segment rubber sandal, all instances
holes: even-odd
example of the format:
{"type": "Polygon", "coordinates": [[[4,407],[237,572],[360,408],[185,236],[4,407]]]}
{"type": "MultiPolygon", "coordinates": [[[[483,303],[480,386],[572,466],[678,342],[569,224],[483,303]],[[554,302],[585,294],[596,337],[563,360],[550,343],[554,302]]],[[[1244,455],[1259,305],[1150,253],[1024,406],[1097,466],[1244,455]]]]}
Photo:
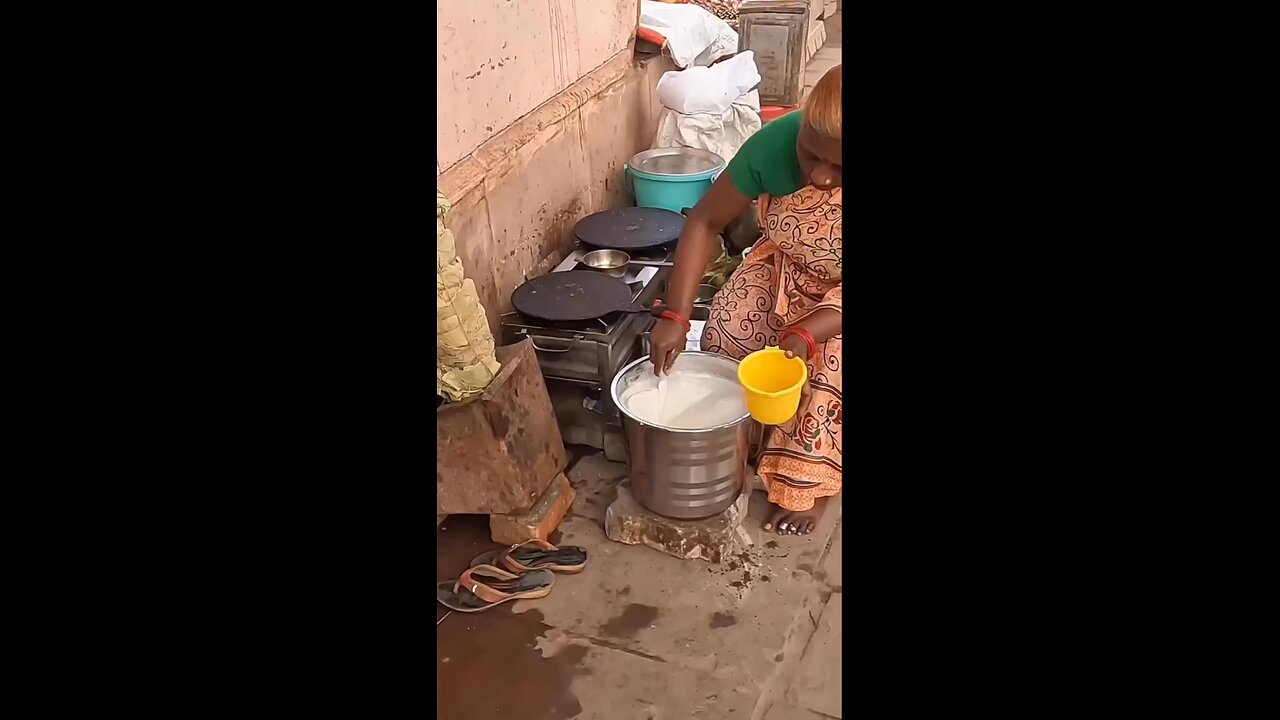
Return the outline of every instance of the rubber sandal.
{"type": "Polygon", "coordinates": [[[488,551],[478,556],[471,561],[472,568],[482,565],[498,566],[512,572],[520,573],[543,569],[564,574],[574,574],[582,571],[587,561],[587,551],[579,546],[558,547],[548,542],[536,539],[513,545],[508,549],[488,551]]]}
{"type": "Polygon", "coordinates": [[[468,569],[455,581],[444,581],[437,584],[437,601],[452,610],[465,613],[481,612],[511,600],[540,598],[548,595],[555,581],[554,574],[545,570],[537,570],[519,575],[488,565],[481,565],[468,569]]]}

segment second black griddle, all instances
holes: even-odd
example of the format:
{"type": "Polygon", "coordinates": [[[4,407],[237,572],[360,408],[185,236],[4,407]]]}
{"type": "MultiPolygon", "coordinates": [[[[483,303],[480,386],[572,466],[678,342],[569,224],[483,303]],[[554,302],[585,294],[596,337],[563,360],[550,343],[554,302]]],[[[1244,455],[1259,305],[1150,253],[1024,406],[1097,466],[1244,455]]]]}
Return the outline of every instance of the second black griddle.
{"type": "Polygon", "coordinates": [[[600,249],[634,250],[655,247],[675,242],[683,229],[686,218],[681,214],[657,208],[630,207],[618,210],[595,213],[584,218],[575,225],[574,232],[576,238],[583,243],[600,249]]]}

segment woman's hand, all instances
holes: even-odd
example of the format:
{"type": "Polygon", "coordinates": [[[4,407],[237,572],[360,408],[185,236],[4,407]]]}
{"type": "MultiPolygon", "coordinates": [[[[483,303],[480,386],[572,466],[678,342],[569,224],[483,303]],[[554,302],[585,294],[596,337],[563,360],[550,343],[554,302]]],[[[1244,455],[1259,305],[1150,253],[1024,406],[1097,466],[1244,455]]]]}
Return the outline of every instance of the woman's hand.
{"type": "Polygon", "coordinates": [[[807,361],[808,359],[808,347],[803,338],[797,335],[788,335],[779,342],[780,349],[784,350],[787,358],[798,357],[807,361]]]}
{"type": "Polygon", "coordinates": [[[779,340],[779,347],[785,351],[788,358],[797,356],[809,362],[809,346],[805,338],[807,336],[814,341],[816,352],[820,354],[823,342],[842,334],[842,315],[840,311],[829,307],[823,307],[816,310],[800,322],[782,331],[784,337],[779,340]]]}
{"type": "Polygon", "coordinates": [[[650,338],[650,357],[653,362],[656,376],[666,374],[670,369],[678,354],[685,349],[686,345],[687,332],[682,324],[672,320],[659,319],[652,331],[650,338]]]}
{"type": "MultiPolygon", "coordinates": [[[[785,351],[785,356],[789,359],[794,357],[798,357],[808,362],[808,354],[809,350],[807,344],[802,337],[790,334],[779,341],[779,348],[785,351]]],[[[804,391],[808,392],[809,382],[807,376],[804,385],[804,391]]]]}

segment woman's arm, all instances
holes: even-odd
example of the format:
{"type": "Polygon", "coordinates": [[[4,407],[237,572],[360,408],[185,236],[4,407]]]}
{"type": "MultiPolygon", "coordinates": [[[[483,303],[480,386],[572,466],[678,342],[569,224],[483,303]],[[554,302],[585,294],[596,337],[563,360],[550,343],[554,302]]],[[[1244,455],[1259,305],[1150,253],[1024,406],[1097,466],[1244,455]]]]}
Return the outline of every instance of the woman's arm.
{"type": "MultiPolygon", "coordinates": [[[[672,310],[685,318],[690,318],[700,282],[717,249],[719,233],[750,204],[750,200],[736,189],[727,171],[719,176],[705,196],[690,210],[680,237],[669,282],[665,294],[665,303],[672,310]]],[[[661,375],[670,369],[676,357],[686,346],[686,330],[684,325],[671,320],[658,320],[650,336],[650,352],[656,374],[661,375]]]]}
{"type": "MultiPolygon", "coordinates": [[[[813,337],[816,343],[820,345],[831,338],[842,334],[842,312],[828,308],[822,308],[815,311],[797,323],[792,324],[789,328],[798,328],[808,331],[813,337]]],[[[779,342],[780,348],[787,352],[787,357],[797,356],[808,359],[808,348],[804,339],[800,335],[787,334],[779,342]]]]}
{"type": "Polygon", "coordinates": [[[700,283],[708,265],[717,254],[720,233],[750,205],[751,199],[744,196],[735,188],[728,173],[724,172],[717,178],[708,192],[689,212],[677,246],[672,272],[665,295],[666,304],[673,310],[686,318],[690,316],[700,283]]]}
{"type": "MultiPolygon", "coordinates": [[[[826,293],[822,301],[814,311],[789,327],[806,330],[812,335],[816,343],[820,344],[842,333],[842,283],[826,293]]],[[[780,341],[779,346],[791,355],[807,356],[808,349],[804,340],[797,335],[788,335],[780,341]]]]}
{"type": "Polygon", "coordinates": [[[840,311],[828,308],[820,308],[799,322],[791,326],[805,329],[812,334],[818,343],[824,342],[842,333],[842,315],[840,311]]]}

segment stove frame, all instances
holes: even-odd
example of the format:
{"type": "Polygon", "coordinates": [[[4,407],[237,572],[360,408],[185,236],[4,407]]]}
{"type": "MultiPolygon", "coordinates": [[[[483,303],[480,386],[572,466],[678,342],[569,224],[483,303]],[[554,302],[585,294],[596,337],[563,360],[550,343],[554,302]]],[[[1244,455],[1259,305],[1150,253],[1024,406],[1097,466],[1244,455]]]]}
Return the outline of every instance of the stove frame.
{"type": "MultiPolygon", "coordinates": [[[[509,344],[528,338],[532,341],[544,379],[584,385],[600,391],[602,417],[606,424],[618,425],[616,412],[608,387],[618,370],[636,358],[641,350],[641,336],[650,330],[655,321],[651,315],[640,313],[615,313],[600,319],[572,324],[553,323],[523,316],[515,311],[501,315],[502,343],[509,344]]],[[[633,301],[649,306],[665,292],[671,267],[630,269],[624,279],[633,289],[633,301]]],[[[589,269],[579,263],[581,256],[591,250],[577,247],[552,272],[589,269]]],[[[636,259],[670,261],[674,256],[674,250],[659,247],[656,252],[630,253],[636,259]]]]}

